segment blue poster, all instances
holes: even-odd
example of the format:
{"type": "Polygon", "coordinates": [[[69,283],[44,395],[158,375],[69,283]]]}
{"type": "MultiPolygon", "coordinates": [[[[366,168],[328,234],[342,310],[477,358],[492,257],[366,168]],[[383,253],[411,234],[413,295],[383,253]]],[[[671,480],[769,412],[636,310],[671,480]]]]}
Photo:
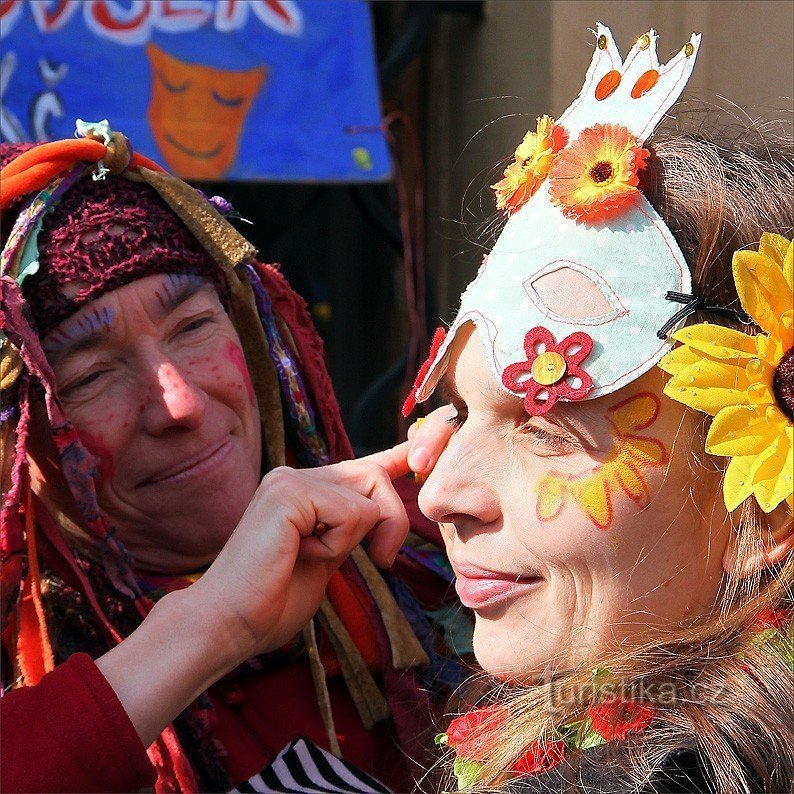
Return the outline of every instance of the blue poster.
{"type": "Polygon", "coordinates": [[[73,136],[77,117],[90,122],[108,119],[111,128],[124,133],[136,149],[184,178],[288,181],[375,181],[389,178],[390,164],[381,119],[369,6],[361,0],[0,0],[0,135],[5,141],[58,139],[73,136]]]}

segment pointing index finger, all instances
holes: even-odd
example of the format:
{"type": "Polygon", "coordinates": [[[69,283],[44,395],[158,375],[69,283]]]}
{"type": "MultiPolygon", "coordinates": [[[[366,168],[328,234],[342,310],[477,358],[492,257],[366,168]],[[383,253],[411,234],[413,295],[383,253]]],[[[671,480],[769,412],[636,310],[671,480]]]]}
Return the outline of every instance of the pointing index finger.
{"type": "Polygon", "coordinates": [[[410,471],[407,460],[407,456],[412,442],[405,441],[389,449],[384,450],[359,459],[361,461],[375,464],[381,466],[392,480],[406,474],[410,471]]]}

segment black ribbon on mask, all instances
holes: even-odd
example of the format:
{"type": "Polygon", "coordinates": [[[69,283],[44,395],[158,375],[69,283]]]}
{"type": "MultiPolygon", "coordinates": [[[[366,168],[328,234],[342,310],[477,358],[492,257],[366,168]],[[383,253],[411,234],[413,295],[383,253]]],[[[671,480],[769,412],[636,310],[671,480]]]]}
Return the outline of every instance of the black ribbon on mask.
{"type": "Polygon", "coordinates": [[[697,311],[703,311],[734,320],[744,325],[753,325],[754,321],[748,314],[740,310],[722,306],[708,304],[700,296],[672,291],[668,291],[665,296],[666,300],[684,305],[657,331],[657,336],[661,339],[666,339],[673,328],[691,314],[697,311]]]}

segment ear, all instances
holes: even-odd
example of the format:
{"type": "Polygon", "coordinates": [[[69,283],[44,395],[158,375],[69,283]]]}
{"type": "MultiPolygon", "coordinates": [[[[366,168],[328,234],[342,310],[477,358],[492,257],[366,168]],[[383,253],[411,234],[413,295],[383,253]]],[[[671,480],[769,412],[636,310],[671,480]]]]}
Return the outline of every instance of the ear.
{"type": "Polygon", "coordinates": [[[788,555],[794,551],[794,519],[785,500],[765,518],[767,526],[762,529],[758,543],[752,549],[742,550],[739,534],[733,530],[723,557],[723,568],[725,572],[743,578],[783,562],[788,555]]]}

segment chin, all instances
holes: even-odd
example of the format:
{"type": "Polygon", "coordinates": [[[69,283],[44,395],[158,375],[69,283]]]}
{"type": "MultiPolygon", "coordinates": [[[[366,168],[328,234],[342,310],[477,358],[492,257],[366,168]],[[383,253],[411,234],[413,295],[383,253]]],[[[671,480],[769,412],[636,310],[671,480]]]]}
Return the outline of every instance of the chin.
{"type": "Polygon", "coordinates": [[[547,646],[548,638],[533,630],[517,631],[511,626],[500,625],[501,621],[496,620],[488,621],[476,616],[473,643],[475,655],[479,664],[486,673],[500,680],[526,680],[530,682],[536,679],[547,666],[555,650],[547,646]]]}

